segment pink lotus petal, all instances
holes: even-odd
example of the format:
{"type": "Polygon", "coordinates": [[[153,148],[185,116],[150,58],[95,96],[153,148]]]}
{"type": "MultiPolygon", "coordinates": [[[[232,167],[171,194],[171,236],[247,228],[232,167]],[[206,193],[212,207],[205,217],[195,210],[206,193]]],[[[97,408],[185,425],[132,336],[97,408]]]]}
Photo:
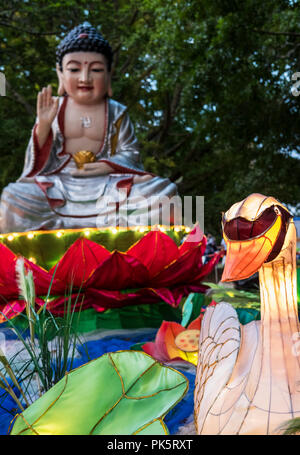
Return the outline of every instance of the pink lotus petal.
{"type": "Polygon", "coordinates": [[[1,258],[0,265],[0,296],[9,297],[18,297],[19,292],[16,280],[16,274],[15,269],[17,257],[9,248],[4,245],[0,243],[0,254],[1,258]]]}
{"type": "Polygon", "coordinates": [[[2,323],[7,321],[7,319],[11,319],[17,316],[18,315],[25,309],[26,303],[24,300],[12,300],[8,302],[4,303],[1,298],[0,305],[0,323],[2,323]]]}
{"type": "Polygon", "coordinates": [[[185,252],[197,247],[198,247],[201,243],[202,247],[200,250],[201,257],[203,255],[206,247],[206,242],[207,242],[206,238],[203,233],[198,224],[196,224],[192,230],[188,235],[182,244],[179,248],[179,253],[181,257],[185,252]]]}

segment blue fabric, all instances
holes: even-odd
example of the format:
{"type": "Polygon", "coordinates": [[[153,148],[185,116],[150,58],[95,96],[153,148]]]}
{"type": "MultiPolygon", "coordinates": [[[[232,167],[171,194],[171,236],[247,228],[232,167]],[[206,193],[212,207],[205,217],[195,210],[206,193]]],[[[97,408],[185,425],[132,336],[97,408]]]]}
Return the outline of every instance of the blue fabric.
{"type": "Polygon", "coordinates": [[[189,389],[187,393],[183,399],[167,414],[164,420],[169,430],[170,434],[177,434],[179,427],[185,424],[188,418],[194,411],[194,396],[195,380],[196,368],[195,370],[195,374],[189,373],[181,369],[177,368],[178,371],[182,372],[189,382],[189,389]]]}
{"type": "Polygon", "coordinates": [[[79,345],[77,348],[82,357],[83,363],[85,363],[91,360],[99,357],[104,354],[108,352],[114,352],[120,350],[130,350],[131,346],[137,343],[150,341],[154,341],[157,330],[153,330],[152,332],[145,334],[132,335],[128,334],[116,336],[108,336],[99,340],[95,341],[89,341],[81,346],[79,345]],[[87,356],[86,350],[89,352],[87,356]]]}
{"type": "MultiPolygon", "coordinates": [[[[3,396],[3,389],[0,388],[0,435],[7,435],[8,429],[9,431],[10,424],[14,417],[16,413],[21,412],[18,406],[11,396],[7,395],[3,396]]],[[[18,399],[20,395],[19,390],[15,387],[10,379],[7,379],[7,381],[12,388],[18,399]]]]}
{"type": "MultiPolygon", "coordinates": [[[[89,341],[82,345],[76,346],[80,354],[80,358],[75,358],[72,365],[72,369],[76,368],[86,363],[90,360],[97,358],[108,352],[113,352],[121,350],[130,350],[131,346],[141,342],[154,341],[157,330],[150,332],[137,334],[113,335],[94,341],[89,341]]],[[[186,376],[189,381],[189,390],[185,396],[167,415],[164,420],[169,430],[170,434],[176,434],[180,426],[184,425],[185,421],[193,412],[194,403],[193,402],[195,375],[178,369],[186,376]]],[[[14,415],[19,410],[13,411],[17,407],[13,399],[8,396],[2,404],[0,399],[0,405],[8,411],[6,411],[0,408],[0,435],[6,435],[14,415]]],[[[0,389],[0,396],[2,393],[2,389],[0,389]]]]}

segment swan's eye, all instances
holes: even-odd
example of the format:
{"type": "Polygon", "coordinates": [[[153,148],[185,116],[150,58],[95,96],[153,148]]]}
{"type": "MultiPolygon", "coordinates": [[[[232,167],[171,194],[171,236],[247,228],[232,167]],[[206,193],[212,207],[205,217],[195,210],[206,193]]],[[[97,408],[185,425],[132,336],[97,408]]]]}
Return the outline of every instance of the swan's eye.
{"type": "Polygon", "coordinates": [[[223,228],[225,234],[229,240],[250,240],[259,237],[265,233],[272,225],[281,211],[275,212],[274,206],[267,208],[255,221],[250,221],[242,217],[238,217],[234,219],[229,221],[223,220],[223,228]]]}
{"type": "Polygon", "coordinates": [[[253,221],[250,221],[242,217],[238,217],[232,220],[228,221],[223,216],[223,229],[226,236],[229,241],[250,241],[264,236],[273,225],[278,217],[281,216],[281,228],[273,245],[272,250],[265,262],[269,262],[275,259],[281,250],[285,237],[291,216],[289,212],[281,207],[275,206],[271,206],[262,213],[258,218],[253,221]]]}

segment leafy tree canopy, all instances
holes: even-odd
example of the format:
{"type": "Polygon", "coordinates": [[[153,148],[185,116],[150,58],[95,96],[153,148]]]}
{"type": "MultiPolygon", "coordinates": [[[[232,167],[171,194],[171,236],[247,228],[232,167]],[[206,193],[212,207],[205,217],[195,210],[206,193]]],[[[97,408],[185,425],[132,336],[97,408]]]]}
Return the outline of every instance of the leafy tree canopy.
{"type": "Polygon", "coordinates": [[[299,107],[300,97],[292,95],[292,75],[300,69],[300,35],[299,2],[295,0],[245,0],[241,2],[234,0],[146,0],[64,1],[46,0],[0,0],[0,71],[5,73],[7,84],[7,97],[0,97],[0,188],[17,179],[22,171],[25,147],[34,121],[37,92],[49,83],[57,90],[55,67],[55,48],[62,36],[73,27],[86,20],[98,28],[110,42],[115,54],[112,72],[114,98],[128,106],[141,146],[142,155],[146,169],[176,181],[181,195],[205,195],[205,229],[220,237],[220,214],[234,203],[254,192],[270,195],[294,207],[299,206],[300,146],[299,107]]]}

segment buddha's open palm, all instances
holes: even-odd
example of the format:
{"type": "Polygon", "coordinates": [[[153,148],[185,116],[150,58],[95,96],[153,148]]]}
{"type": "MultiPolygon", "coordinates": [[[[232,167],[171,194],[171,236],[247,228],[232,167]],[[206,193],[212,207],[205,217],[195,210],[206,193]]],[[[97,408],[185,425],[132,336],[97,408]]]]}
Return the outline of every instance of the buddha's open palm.
{"type": "Polygon", "coordinates": [[[51,85],[47,85],[49,86],[43,88],[41,92],[38,93],[37,104],[37,111],[38,123],[46,125],[51,125],[58,111],[58,105],[59,101],[58,97],[52,97],[52,90],[51,85]]]}

